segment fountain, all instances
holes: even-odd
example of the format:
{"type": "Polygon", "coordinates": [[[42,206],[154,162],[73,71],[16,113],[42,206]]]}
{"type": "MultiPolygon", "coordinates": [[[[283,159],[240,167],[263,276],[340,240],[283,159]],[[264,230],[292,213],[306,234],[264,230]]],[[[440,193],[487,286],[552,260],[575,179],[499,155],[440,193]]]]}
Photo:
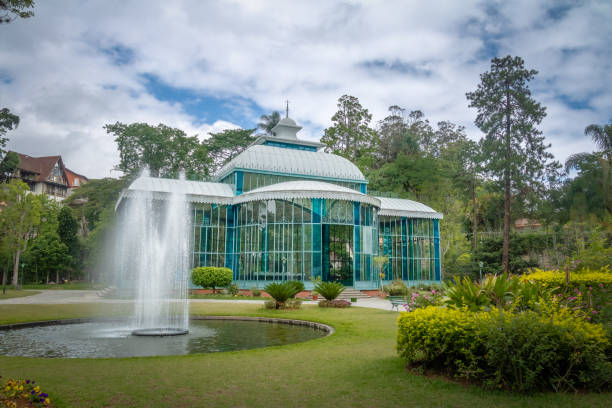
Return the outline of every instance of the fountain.
{"type": "Polygon", "coordinates": [[[127,320],[120,318],[75,319],[59,321],[26,323],[0,326],[0,355],[33,357],[70,358],[125,357],[193,354],[247,349],[300,342],[327,335],[334,331],[331,327],[318,323],[271,318],[195,316],[189,326],[188,293],[192,231],[190,207],[184,192],[186,184],[196,182],[180,182],[150,178],[146,172],[134,182],[131,191],[123,196],[117,214],[117,232],[113,237],[112,251],[109,258],[114,260],[115,284],[122,294],[130,294],[134,307],[132,317],[127,320]],[[165,192],[156,191],[154,186],[162,182],[166,187],[165,192]]]}
{"type": "MultiPolygon", "coordinates": [[[[179,335],[188,333],[189,320],[187,295],[189,278],[190,224],[189,204],[182,192],[172,192],[161,200],[149,191],[142,191],[127,200],[120,214],[120,221],[118,225],[116,268],[122,283],[130,285],[135,297],[132,335],[142,336],[164,336],[179,335]]],[[[142,177],[149,177],[146,171],[142,177]]],[[[184,173],[180,177],[184,181],[184,173]]]]}

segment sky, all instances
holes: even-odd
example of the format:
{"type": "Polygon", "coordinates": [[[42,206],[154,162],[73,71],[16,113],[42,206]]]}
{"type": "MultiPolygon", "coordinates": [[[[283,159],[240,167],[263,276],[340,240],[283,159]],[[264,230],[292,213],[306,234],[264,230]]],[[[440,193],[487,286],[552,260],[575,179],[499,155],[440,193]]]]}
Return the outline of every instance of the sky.
{"type": "Polygon", "coordinates": [[[604,124],[612,122],[612,1],[528,1],[280,1],[238,0],[229,1],[81,0],[36,1],[34,17],[0,25],[0,108],[6,107],[22,118],[18,129],[8,133],[10,149],[33,156],[61,155],[67,167],[90,178],[117,177],[118,152],[113,137],[104,131],[104,124],[146,122],[153,125],[163,123],[204,139],[210,133],[233,127],[255,128],[261,115],[283,110],[285,101],[289,100],[290,114],[303,128],[298,137],[318,141],[336,111],[338,98],[344,94],[355,95],[373,116],[372,127],[386,116],[388,107],[395,104],[407,110],[421,110],[432,124],[446,120],[465,126],[469,137],[476,140],[484,136],[473,124],[477,111],[469,107],[464,93],[475,90],[481,73],[489,70],[492,57],[510,55],[523,57],[526,67],[540,72],[529,84],[533,97],[547,108],[547,115],[540,127],[557,160],[563,161],[571,154],[596,149],[583,130],[589,123],[604,124]]]}

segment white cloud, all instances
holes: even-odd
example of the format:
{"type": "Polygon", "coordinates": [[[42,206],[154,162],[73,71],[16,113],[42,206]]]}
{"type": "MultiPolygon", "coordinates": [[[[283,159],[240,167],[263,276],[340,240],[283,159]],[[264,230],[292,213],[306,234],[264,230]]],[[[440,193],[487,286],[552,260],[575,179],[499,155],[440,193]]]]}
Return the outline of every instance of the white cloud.
{"type": "Polygon", "coordinates": [[[282,109],[284,100],[290,99],[291,115],[304,126],[303,137],[318,138],[335,111],[337,98],[346,92],[356,96],[374,115],[374,122],[383,118],[389,105],[423,110],[432,123],[446,119],[466,126],[472,138],[481,136],[472,124],[476,112],[468,108],[464,93],[476,89],[479,74],[490,67],[486,47],[495,42],[501,54],[521,55],[529,66],[541,71],[532,85],[535,97],[549,108],[542,127],[558,158],[563,160],[569,153],[593,149],[589,140],[581,136],[585,125],[610,121],[612,72],[610,47],[612,7],[606,0],[568,6],[555,2],[468,2],[318,1],[314,2],[258,1],[128,1],[84,2],[75,0],[58,3],[37,2],[35,17],[0,26],[0,106],[10,108],[22,117],[22,126],[11,134],[10,148],[33,155],[62,154],[68,166],[91,177],[104,177],[119,159],[113,140],[102,128],[105,123],[142,121],[167,124],[201,136],[235,126],[227,117],[211,117],[207,111],[198,115],[188,114],[185,105],[158,100],[147,89],[141,75],[150,73],[171,86],[231,101],[233,113],[254,126],[260,113],[253,110],[252,101],[267,111],[282,109]],[[379,61],[382,68],[368,69],[363,64],[379,61]],[[567,102],[588,104],[582,109],[574,109],[567,102]],[[550,8],[556,7],[556,19],[551,18],[550,8]]]}

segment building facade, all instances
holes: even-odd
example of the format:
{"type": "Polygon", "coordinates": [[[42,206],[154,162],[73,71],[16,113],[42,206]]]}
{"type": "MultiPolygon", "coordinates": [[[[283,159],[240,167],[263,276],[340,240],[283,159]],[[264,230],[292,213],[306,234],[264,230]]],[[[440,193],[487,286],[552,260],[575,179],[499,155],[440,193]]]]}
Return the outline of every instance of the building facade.
{"type": "Polygon", "coordinates": [[[360,290],[376,289],[394,279],[400,279],[409,284],[441,281],[439,222],[443,215],[426,206],[410,200],[367,196],[367,181],[359,169],[345,158],[322,151],[323,144],[297,139],[297,133],[301,128],[289,117],[281,120],[273,130],[275,136],[262,136],[218,171],[213,182],[202,182],[140,177],[123,193],[122,198],[145,191],[161,199],[173,192],[182,192],[191,203],[193,227],[193,266],[226,266],[234,271],[234,279],[241,288],[262,287],[273,281],[301,280],[308,289],[313,287],[313,280],[337,281],[360,290]]]}
{"type": "Polygon", "coordinates": [[[19,179],[26,183],[34,194],[45,194],[58,201],[60,201],[67,197],[74,189],[88,182],[88,178],[72,171],[65,167],[61,156],[32,157],[28,155],[14,152],[19,158],[19,162],[18,166],[12,174],[11,178],[19,179]]]}

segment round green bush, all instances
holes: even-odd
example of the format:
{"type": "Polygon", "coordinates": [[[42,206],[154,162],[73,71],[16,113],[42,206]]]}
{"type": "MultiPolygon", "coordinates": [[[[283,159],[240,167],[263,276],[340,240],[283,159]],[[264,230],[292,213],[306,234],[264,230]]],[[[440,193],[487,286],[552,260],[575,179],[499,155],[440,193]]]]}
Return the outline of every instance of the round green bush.
{"type": "Polygon", "coordinates": [[[212,288],[214,294],[217,288],[230,286],[233,278],[233,273],[230,269],[222,267],[197,267],[192,269],[192,274],[191,278],[193,283],[204,288],[212,288]]]}
{"type": "Polygon", "coordinates": [[[409,291],[409,290],[406,284],[405,284],[401,281],[393,281],[391,284],[383,286],[383,290],[387,295],[392,296],[404,296],[408,295],[409,291]]]}

